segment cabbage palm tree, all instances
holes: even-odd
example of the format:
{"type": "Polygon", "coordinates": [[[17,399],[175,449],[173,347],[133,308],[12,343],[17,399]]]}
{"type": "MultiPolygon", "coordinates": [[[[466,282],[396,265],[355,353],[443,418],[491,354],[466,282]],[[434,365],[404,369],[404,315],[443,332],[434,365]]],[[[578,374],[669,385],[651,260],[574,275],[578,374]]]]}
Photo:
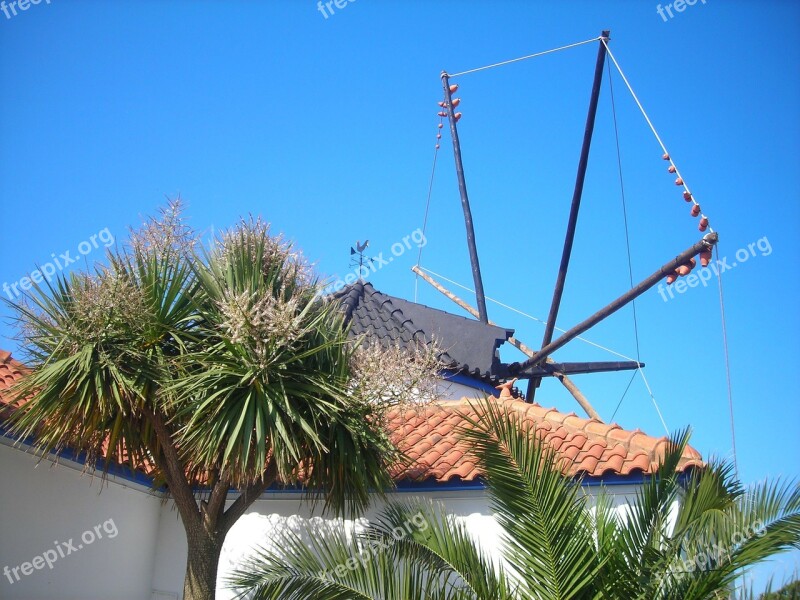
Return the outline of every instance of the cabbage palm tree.
{"type": "Polygon", "coordinates": [[[602,496],[593,510],[588,507],[578,480],[563,476],[566,464],[511,411],[487,399],[476,407],[479,418],[466,416],[462,434],[485,473],[491,505],[504,534],[502,564],[495,565],[472,539],[462,522],[427,504],[388,505],[377,521],[351,536],[331,525],[308,525],[308,535],[284,534],[273,548],[262,548],[232,576],[231,584],[244,597],[254,599],[320,600],[360,598],[374,600],[550,599],[609,598],[708,599],[729,597],[741,571],[782,551],[800,547],[800,485],[765,482],[746,490],[733,478],[730,466],[716,461],[686,475],[677,469],[689,436],[687,430],[674,435],[655,475],[644,479],[635,501],[622,514],[612,509],[610,502],[602,496]],[[414,522],[402,536],[392,536],[392,532],[414,522]]]}
{"type": "Polygon", "coordinates": [[[111,463],[122,463],[133,469],[146,469],[174,501],[188,537],[188,559],[184,591],[185,600],[214,599],[218,561],[226,533],[251,504],[273,483],[304,483],[311,491],[322,490],[325,505],[335,513],[354,515],[366,507],[370,490],[382,491],[392,485],[387,466],[395,457],[387,436],[373,425],[380,407],[349,392],[353,346],[335,307],[320,300],[314,275],[293,249],[259,220],[243,221],[205,253],[196,252],[193,235],[181,223],[179,206],[171,205],[160,220],[153,219],[131,235],[130,244],[109,254],[108,265],[89,273],[66,275],[36,290],[16,307],[23,349],[29,352],[31,371],[17,387],[13,431],[47,453],[76,448],[84,453],[89,468],[106,472],[111,463]]]}

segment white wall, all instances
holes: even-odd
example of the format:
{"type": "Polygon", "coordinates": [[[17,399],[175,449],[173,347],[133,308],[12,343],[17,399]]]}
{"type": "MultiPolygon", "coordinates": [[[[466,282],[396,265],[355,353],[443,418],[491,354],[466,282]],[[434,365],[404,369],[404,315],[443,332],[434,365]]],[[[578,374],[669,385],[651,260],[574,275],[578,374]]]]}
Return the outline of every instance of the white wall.
{"type": "Polygon", "coordinates": [[[437,392],[437,398],[439,401],[456,400],[460,400],[464,398],[473,399],[482,399],[486,397],[487,393],[466,385],[446,380],[438,381],[436,386],[437,392]]]}
{"type": "MultiPolygon", "coordinates": [[[[225,587],[224,579],[259,545],[268,545],[278,531],[283,528],[296,526],[299,522],[319,517],[320,511],[312,512],[308,504],[301,501],[298,495],[285,493],[264,494],[229,531],[222,553],[218,573],[217,600],[232,600],[233,594],[225,587]]],[[[495,557],[500,555],[501,542],[500,538],[501,530],[492,515],[487,494],[482,490],[427,492],[422,493],[398,492],[392,496],[400,500],[410,500],[416,496],[443,502],[447,506],[448,512],[464,519],[469,530],[485,550],[495,557]]],[[[164,598],[179,598],[183,583],[183,570],[187,555],[185,539],[180,522],[176,520],[175,512],[170,503],[164,507],[160,528],[153,587],[165,594],[164,598]]],[[[634,499],[635,486],[622,485],[605,488],[620,513],[624,508],[627,502],[634,499]]],[[[589,505],[593,506],[600,488],[587,486],[584,490],[589,497],[589,505]]],[[[379,503],[366,516],[367,520],[381,509],[379,503]]],[[[346,526],[351,527],[355,525],[352,521],[345,521],[346,526]]]]}
{"type": "MultiPolygon", "coordinates": [[[[218,575],[218,600],[227,600],[233,598],[233,594],[224,588],[224,580],[256,547],[268,544],[277,531],[320,516],[321,510],[312,511],[308,503],[302,501],[299,494],[279,493],[270,493],[255,502],[244,516],[236,523],[227,536],[221,557],[218,575]]],[[[163,593],[178,594],[183,584],[183,573],[187,552],[182,526],[174,517],[173,503],[168,503],[163,509],[154,571],[153,588],[163,593]]],[[[472,531],[488,551],[497,551],[499,529],[488,508],[488,500],[482,490],[461,492],[446,492],[413,494],[401,492],[393,495],[402,500],[417,496],[440,500],[446,503],[449,511],[466,519],[472,531]]],[[[370,519],[381,507],[377,504],[365,517],[370,519]]],[[[351,521],[345,521],[350,528],[355,524],[351,521]]]]}
{"type": "MultiPolygon", "coordinates": [[[[136,484],[110,482],[100,492],[100,482],[83,475],[69,462],[53,468],[49,462],[40,463],[31,455],[4,444],[0,437],[0,475],[3,483],[0,489],[0,599],[15,600],[176,600],[181,597],[187,552],[185,534],[173,502],[163,502],[136,484]],[[39,559],[40,568],[25,576],[20,566],[49,551],[50,556],[71,539],[75,548],[71,554],[57,557],[50,568],[39,559]],[[87,530],[102,537],[81,548],[81,536],[87,530]],[[2,571],[8,566],[13,584],[2,571]],[[17,567],[18,581],[11,569],[17,567]]],[[[221,557],[219,572],[218,599],[232,599],[231,593],[224,589],[224,579],[256,546],[268,543],[277,530],[317,516],[298,493],[268,493],[257,501],[229,533],[221,557]]],[[[488,552],[497,555],[500,547],[500,530],[491,514],[484,490],[417,492],[399,492],[393,496],[403,500],[422,497],[444,502],[449,512],[464,518],[470,530],[488,552]]],[[[620,510],[634,497],[635,487],[626,485],[606,488],[620,510]]],[[[593,505],[599,488],[586,486],[585,491],[593,505]]],[[[380,509],[377,505],[366,518],[380,509]]]]}
{"type": "Polygon", "coordinates": [[[111,483],[101,487],[100,479],[84,476],[70,463],[54,466],[49,460],[39,463],[33,455],[0,442],[0,598],[7,600],[150,600],[153,556],[161,507],[160,499],[130,486],[111,483]],[[50,559],[51,569],[44,558],[50,559]]]}

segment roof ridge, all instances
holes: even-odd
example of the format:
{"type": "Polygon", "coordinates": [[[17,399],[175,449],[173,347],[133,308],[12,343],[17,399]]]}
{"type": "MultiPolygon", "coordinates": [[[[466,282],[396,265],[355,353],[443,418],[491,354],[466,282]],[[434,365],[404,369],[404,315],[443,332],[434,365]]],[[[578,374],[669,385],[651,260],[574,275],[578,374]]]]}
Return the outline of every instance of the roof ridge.
{"type": "MultiPolygon", "coordinates": [[[[364,295],[364,285],[360,280],[343,289],[338,293],[340,294],[339,301],[345,315],[345,320],[351,320],[353,312],[358,305],[358,299],[364,295]]],[[[337,297],[335,293],[333,297],[337,297]]]]}

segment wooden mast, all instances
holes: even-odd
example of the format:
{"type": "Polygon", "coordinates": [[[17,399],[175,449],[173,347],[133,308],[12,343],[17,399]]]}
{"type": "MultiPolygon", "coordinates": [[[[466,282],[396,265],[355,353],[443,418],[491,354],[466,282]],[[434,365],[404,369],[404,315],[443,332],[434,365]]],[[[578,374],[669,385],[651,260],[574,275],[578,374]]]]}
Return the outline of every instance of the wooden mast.
{"type": "MultiPolygon", "coordinates": [[[[559,310],[572,251],[581,201],[597,110],[606,56],[606,48],[604,41],[609,39],[610,31],[606,30],[601,33],[587,118],[572,200],[560,264],[542,343],[542,349],[551,343],[559,310]]],[[[529,402],[534,402],[535,392],[541,381],[538,377],[529,381],[527,398],[529,402]]]]}

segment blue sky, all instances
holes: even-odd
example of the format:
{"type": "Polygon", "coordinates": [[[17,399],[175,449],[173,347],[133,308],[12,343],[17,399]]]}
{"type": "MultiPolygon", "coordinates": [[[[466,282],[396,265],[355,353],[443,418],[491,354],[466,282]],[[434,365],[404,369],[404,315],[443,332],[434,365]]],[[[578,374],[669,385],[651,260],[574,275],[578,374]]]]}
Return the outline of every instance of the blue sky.
{"type": "MultiPolygon", "coordinates": [[[[731,267],[723,273],[739,466],[744,482],[798,475],[798,313],[796,309],[800,175],[796,142],[800,137],[800,4],[788,0],[763,2],[705,0],[662,18],[651,1],[501,2],[350,1],[325,18],[312,0],[256,2],[43,0],[8,18],[0,12],[0,203],[0,285],[17,283],[37,267],[69,251],[77,269],[102,259],[103,239],[124,239],[127,228],[179,193],[187,202],[190,224],[209,234],[249,214],[260,215],[291,237],[327,275],[346,275],[351,244],[369,238],[373,254],[391,255],[392,246],[422,226],[441,96],[440,71],[456,72],[595,37],[610,28],[612,49],[721,240],[720,252],[731,267]]],[[[458,125],[487,295],[541,320],[547,316],[572,192],[597,49],[593,44],[458,78],[463,118],[458,125]]],[[[664,300],[656,287],[637,301],[640,350],[648,380],[669,429],[692,425],[694,446],[705,455],[732,456],[717,278],[664,300]]],[[[574,252],[558,326],[567,329],[627,290],[629,282],[608,73],[604,80],[574,252]]],[[[641,279],[701,237],[657,144],[616,71],[612,71],[635,281],[641,279]]],[[[434,182],[421,265],[471,288],[472,283],[449,135],[445,129],[434,182]]],[[[643,381],[637,376],[614,418],[623,426],[661,435],[664,430],[643,381]]],[[[628,383],[629,373],[576,376],[576,381],[605,419],[610,419],[628,383]]],[[[404,252],[369,278],[379,290],[413,300],[417,248],[404,252]]],[[[589,339],[628,357],[637,354],[630,306],[586,334],[589,339]]],[[[543,335],[542,324],[489,302],[489,316],[535,347],[543,335]]],[[[560,360],[615,360],[615,356],[576,340],[554,355],[560,360]]],[[[545,381],[536,401],[565,410],[580,410],[555,381],[545,381]]],[[[455,312],[459,311],[424,282],[419,282],[418,301],[455,312]]],[[[0,324],[0,347],[18,351],[10,325],[0,324]]],[[[769,568],[781,573],[789,560],[769,568]]]]}

